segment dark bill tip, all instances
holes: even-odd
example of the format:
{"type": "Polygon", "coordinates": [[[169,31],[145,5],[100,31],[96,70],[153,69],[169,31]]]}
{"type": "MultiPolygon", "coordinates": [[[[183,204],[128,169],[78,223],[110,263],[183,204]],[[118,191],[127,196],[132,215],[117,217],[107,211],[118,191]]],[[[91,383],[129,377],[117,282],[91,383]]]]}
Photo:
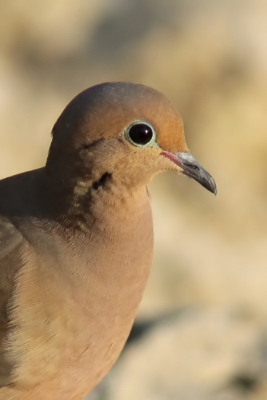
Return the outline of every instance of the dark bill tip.
{"type": "Polygon", "coordinates": [[[212,193],[216,195],[217,191],[216,184],[213,178],[195,159],[190,153],[180,152],[175,154],[167,152],[163,152],[160,154],[168,158],[181,168],[183,174],[195,180],[212,193]]]}

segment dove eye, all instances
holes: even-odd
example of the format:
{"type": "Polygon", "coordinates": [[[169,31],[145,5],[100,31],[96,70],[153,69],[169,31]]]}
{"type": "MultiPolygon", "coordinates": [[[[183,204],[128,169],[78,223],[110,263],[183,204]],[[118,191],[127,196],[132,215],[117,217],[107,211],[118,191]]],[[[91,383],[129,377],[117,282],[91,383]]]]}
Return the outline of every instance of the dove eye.
{"type": "Polygon", "coordinates": [[[155,129],[148,122],[142,121],[138,121],[133,123],[126,129],[125,135],[126,139],[130,141],[133,145],[140,147],[142,147],[148,145],[155,145],[156,135],[155,129]]]}

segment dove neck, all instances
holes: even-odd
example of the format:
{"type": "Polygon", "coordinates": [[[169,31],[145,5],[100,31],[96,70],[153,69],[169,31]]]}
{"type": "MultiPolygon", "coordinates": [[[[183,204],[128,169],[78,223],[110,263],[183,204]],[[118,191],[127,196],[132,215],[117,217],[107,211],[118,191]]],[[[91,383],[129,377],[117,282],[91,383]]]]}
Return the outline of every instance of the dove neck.
{"type": "Polygon", "coordinates": [[[126,188],[121,182],[113,178],[112,174],[107,172],[101,175],[97,180],[92,180],[89,186],[81,185],[57,185],[55,181],[48,176],[46,180],[46,185],[49,185],[48,190],[53,194],[48,197],[53,200],[53,204],[51,204],[51,208],[55,214],[55,217],[61,219],[60,223],[75,229],[77,228],[84,231],[89,230],[93,227],[105,232],[108,226],[114,227],[114,221],[124,224],[138,219],[140,215],[150,209],[150,201],[147,189],[145,185],[130,188],[126,188]]]}

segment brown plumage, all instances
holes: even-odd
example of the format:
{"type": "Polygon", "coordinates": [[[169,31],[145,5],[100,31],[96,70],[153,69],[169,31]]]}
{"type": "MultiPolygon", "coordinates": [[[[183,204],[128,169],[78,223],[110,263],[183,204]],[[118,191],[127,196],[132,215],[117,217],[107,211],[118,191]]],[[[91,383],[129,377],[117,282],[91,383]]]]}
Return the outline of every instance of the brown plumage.
{"type": "Polygon", "coordinates": [[[43,400],[82,399],[105,375],[119,356],[130,330],[145,287],[152,259],[153,233],[150,204],[146,185],[153,176],[161,171],[172,170],[192,177],[212,192],[216,191],[214,180],[194,159],[188,152],[184,136],[182,121],[170,102],[159,92],[145,86],[127,83],[105,83],[86,90],[77,96],[65,109],[53,128],[53,138],[46,167],[7,178],[0,182],[0,400],[43,400]]]}

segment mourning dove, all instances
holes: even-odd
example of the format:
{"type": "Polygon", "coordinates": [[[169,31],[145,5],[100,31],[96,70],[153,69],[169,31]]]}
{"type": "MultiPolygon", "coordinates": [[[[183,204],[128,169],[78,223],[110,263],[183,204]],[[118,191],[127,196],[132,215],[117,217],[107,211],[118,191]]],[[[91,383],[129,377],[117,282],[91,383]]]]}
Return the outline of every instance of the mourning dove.
{"type": "Polygon", "coordinates": [[[155,174],[164,171],[173,171],[189,176],[215,194],[216,188],[214,180],[197,162],[189,152],[185,140],[181,118],[169,101],[158,91],[142,85],[121,82],[96,85],[82,92],[70,102],[54,125],[52,142],[45,167],[0,180],[0,309],[1,313],[0,334],[0,400],[80,400],[104,377],[119,356],[129,333],[148,278],[152,258],[153,242],[153,229],[149,196],[146,185],[155,174]]]}

